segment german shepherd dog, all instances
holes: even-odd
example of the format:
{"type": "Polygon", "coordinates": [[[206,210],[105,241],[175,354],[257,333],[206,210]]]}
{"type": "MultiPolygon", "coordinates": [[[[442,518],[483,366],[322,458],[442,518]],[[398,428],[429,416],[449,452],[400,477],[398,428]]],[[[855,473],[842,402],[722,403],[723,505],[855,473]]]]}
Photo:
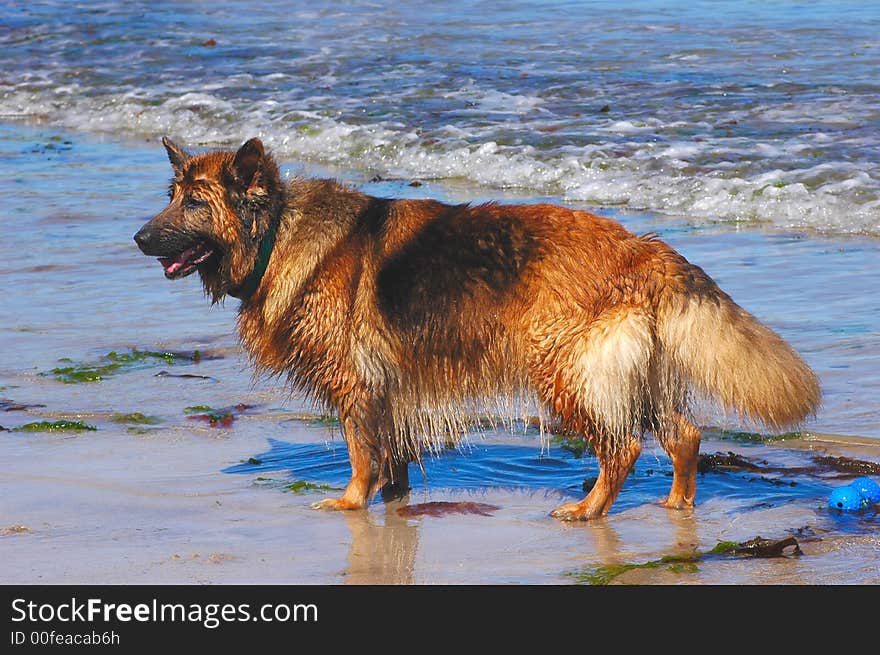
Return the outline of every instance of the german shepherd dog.
{"type": "Polygon", "coordinates": [[[587,520],[607,515],[640,451],[642,435],[651,431],[672,459],[673,477],[666,508],[693,507],[701,433],[692,422],[693,401],[708,397],[747,421],[775,431],[796,426],[815,413],[820,401],[819,380],[787,342],[739,306],[704,272],[654,235],[637,236],[610,219],[556,205],[450,205],[427,199],[405,200],[372,197],[327,179],[282,179],[275,161],[255,137],[236,150],[190,155],[165,137],[164,144],[174,172],[169,205],[133,236],[144,255],[157,256],[169,280],[199,272],[207,294],[216,302],[229,295],[240,300],[238,326],[242,343],[258,372],[285,377],[291,386],[338,414],[350,458],[351,478],[341,497],[315,503],[316,509],[363,509],[378,491],[391,498],[408,490],[408,463],[461,438],[478,416],[498,407],[533,407],[563,433],[584,438],[595,449],[600,465],[598,480],[583,501],[558,506],[551,514],[561,520],[587,520]]]}

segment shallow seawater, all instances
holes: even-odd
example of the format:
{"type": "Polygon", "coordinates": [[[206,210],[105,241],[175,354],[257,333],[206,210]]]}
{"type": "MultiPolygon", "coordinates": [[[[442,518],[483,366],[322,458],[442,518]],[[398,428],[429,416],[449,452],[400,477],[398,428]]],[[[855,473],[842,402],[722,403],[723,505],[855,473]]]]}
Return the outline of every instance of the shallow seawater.
{"type": "MultiPolygon", "coordinates": [[[[829,491],[849,480],[828,471],[807,471],[820,453],[880,462],[880,410],[876,402],[880,359],[877,289],[880,244],[873,238],[714,225],[698,226],[649,214],[604,210],[637,231],[654,230],[710,273],[737,301],[786,337],[819,373],[825,404],[800,440],[767,443],[736,441],[723,417],[707,415],[703,454],[733,451],[782,471],[704,473],[698,483],[698,505],[693,512],[668,512],[658,505],[671,483],[669,460],[651,439],[608,519],[585,525],[562,525],[547,515],[552,508],[579,496],[597,468],[593,457],[577,457],[528,429],[476,431],[464,447],[424,459],[424,474],[413,464],[408,503],[479,503],[500,508],[491,514],[399,515],[400,501],[352,514],[317,513],[308,506],[346,484],[349,469],[338,427],[272,381],[254,380],[235,340],[235,303],[210,308],[194,278],[168,283],[156,262],[140,255],[130,238],[142,222],[163,207],[169,170],[160,144],[9,124],[0,127],[2,219],[1,270],[8,294],[0,332],[0,426],[0,458],[3,576],[8,582],[455,583],[584,583],[597,580],[596,568],[650,563],[666,556],[708,551],[721,541],[797,538],[804,555],[784,558],[705,557],[693,566],[629,568],[611,581],[627,583],[877,583],[877,514],[841,515],[826,508],[829,491]],[[52,370],[103,366],[123,361],[99,382],[64,383],[52,370]],[[15,429],[33,421],[80,421],[98,429],[85,432],[22,432],[15,429]],[[182,357],[138,356],[143,352],[186,354],[182,357]],[[193,416],[232,416],[226,424],[193,416]]],[[[556,201],[460,184],[409,186],[404,182],[372,181],[363,172],[284,161],[284,172],[332,174],[376,195],[435,196],[447,200],[556,201]]]]}

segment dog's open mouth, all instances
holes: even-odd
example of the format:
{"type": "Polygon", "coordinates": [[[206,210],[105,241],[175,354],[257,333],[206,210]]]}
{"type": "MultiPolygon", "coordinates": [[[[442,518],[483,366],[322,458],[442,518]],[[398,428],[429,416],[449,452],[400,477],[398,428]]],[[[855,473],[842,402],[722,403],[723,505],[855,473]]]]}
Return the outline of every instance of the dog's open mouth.
{"type": "Polygon", "coordinates": [[[192,273],[197,269],[198,265],[206,261],[215,251],[206,243],[201,243],[186,249],[178,255],[174,257],[161,257],[157,259],[163,267],[166,278],[171,279],[176,279],[184,277],[192,273]]]}

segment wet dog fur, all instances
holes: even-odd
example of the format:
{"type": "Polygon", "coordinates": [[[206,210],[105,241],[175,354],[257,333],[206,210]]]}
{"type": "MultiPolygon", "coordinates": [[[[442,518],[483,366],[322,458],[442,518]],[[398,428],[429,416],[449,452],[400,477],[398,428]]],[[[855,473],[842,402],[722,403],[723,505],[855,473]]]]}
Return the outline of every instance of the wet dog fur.
{"type": "Polygon", "coordinates": [[[190,155],[166,138],[163,142],[174,172],[169,205],[134,236],[143,254],[158,257],[171,280],[197,272],[214,303],[228,296],[240,299],[238,326],[242,344],[258,371],[279,376],[339,416],[353,474],[342,496],[314,504],[319,509],[362,509],[378,491],[390,498],[408,489],[408,463],[461,438],[478,417],[506,413],[516,418],[533,409],[564,433],[588,440],[601,463],[599,478],[585,499],[556,508],[551,515],[563,520],[592,519],[606,515],[640,452],[642,435],[651,432],[673,460],[673,481],[665,506],[682,509],[694,505],[700,432],[691,420],[694,401],[711,398],[744,419],[774,431],[797,426],[816,411],[820,401],[819,381],[807,365],[784,340],[731,300],[706,273],[653,235],[637,236],[613,220],[556,205],[450,205],[431,200],[397,200],[372,197],[328,179],[282,179],[275,161],[255,137],[236,150],[190,155]]]}

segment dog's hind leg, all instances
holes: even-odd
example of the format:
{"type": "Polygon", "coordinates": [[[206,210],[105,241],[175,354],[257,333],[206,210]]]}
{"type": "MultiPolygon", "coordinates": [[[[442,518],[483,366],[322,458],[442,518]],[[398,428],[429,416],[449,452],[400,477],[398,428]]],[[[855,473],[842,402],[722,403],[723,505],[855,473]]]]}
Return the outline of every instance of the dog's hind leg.
{"type": "Polygon", "coordinates": [[[597,445],[597,454],[601,467],[597,481],[587,496],[581,502],[564,504],[551,512],[551,516],[566,521],[587,520],[605,516],[617,497],[630,470],[640,454],[641,448],[640,440],[636,437],[631,437],[612,454],[597,445]]]}
{"type": "Polygon", "coordinates": [[[640,432],[642,417],[647,408],[648,374],[653,348],[652,317],[638,307],[618,306],[604,313],[584,327],[571,321],[550,323],[551,328],[536,334],[531,376],[539,397],[567,431],[585,436],[595,447],[601,468],[597,482],[584,501],[564,505],[551,512],[554,517],[565,520],[586,520],[606,515],[621,489],[623,483],[641,451],[640,432]]]}
{"type": "Polygon", "coordinates": [[[403,462],[390,462],[386,465],[388,469],[387,478],[381,488],[382,499],[386,501],[397,499],[406,495],[410,491],[409,476],[409,462],[405,461],[403,462]]]}
{"type": "Polygon", "coordinates": [[[377,490],[377,482],[379,475],[378,467],[371,449],[361,438],[351,418],[343,421],[343,426],[352,472],[351,478],[340,498],[323,500],[312,504],[313,509],[344,510],[361,509],[365,507],[377,490]]]}
{"type": "Polygon", "coordinates": [[[693,424],[680,414],[676,413],[667,425],[657,431],[657,436],[661,445],[671,458],[673,466],[673,480],[669,495],[665,502],[665,506],[672,509],[681,509],[693,507],[695,498],[698,457],[701,435],[700,431],[693,424]]]}

